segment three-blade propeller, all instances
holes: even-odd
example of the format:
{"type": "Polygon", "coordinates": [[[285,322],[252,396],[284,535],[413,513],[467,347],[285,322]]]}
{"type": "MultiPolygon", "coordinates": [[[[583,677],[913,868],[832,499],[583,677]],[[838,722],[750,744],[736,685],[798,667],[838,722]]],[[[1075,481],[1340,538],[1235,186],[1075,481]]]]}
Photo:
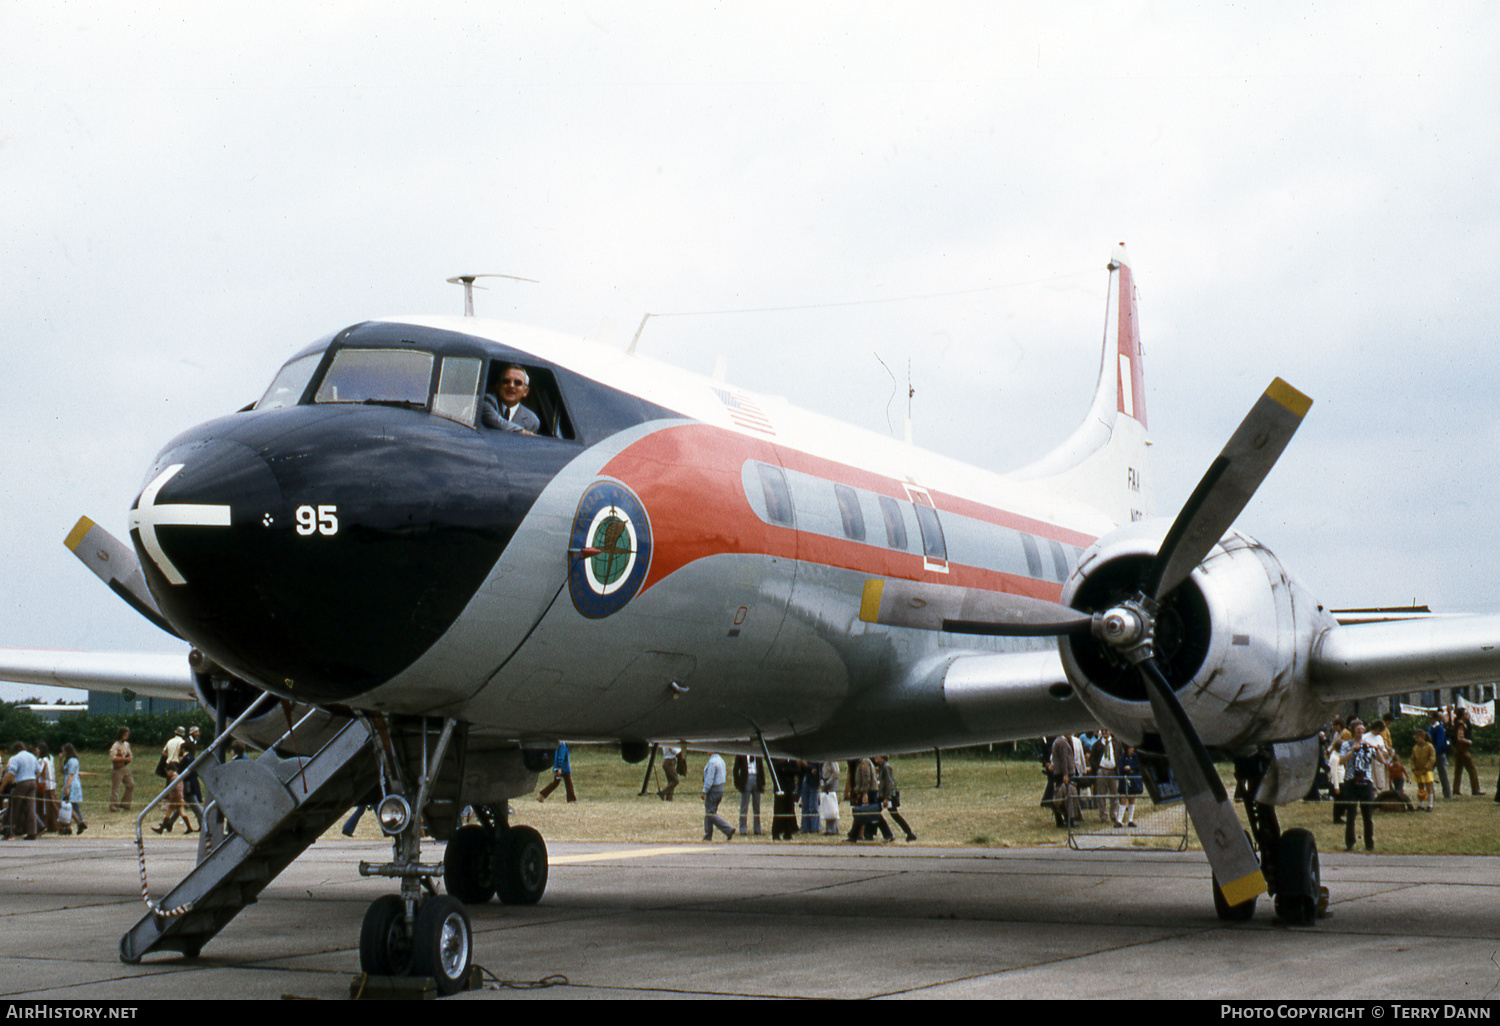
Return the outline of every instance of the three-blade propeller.
{"type": "Polygon", "coordinates": [[[1054,602],[959,588],[937,588],[914,582],[872,581],[866,584],[860,618],[869,622],[980,635],[1029,636],[1091,635],[1140,674],[1166,754],[1182,789],[1188,811],[1227,904],[1238,905],[1266,891],[1259,864],[1210,757],[1163,671],[1156,647],[1156,619],[1162,605],[1225,535],[1276,462],[1310,408],[1311,400],[1278,377],[1257,401],[1199,483],[1167,533],[1138,594],[1101,613],[1088,614],[1054,602]]]}

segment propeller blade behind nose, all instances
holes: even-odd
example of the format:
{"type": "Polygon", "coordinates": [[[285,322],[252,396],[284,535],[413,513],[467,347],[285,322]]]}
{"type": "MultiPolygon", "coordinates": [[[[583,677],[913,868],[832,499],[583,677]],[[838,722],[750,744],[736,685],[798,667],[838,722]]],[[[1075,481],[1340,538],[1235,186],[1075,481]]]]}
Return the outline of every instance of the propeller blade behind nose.
{"type": "Polygon", "coordinates": [[[65,540],[66,547],[119,596],[152,623],[175,637],[182,637],[165,619],[148,589],[134,550],[117,539],[106,530],[85,516],[80,518],[65,540]]]}

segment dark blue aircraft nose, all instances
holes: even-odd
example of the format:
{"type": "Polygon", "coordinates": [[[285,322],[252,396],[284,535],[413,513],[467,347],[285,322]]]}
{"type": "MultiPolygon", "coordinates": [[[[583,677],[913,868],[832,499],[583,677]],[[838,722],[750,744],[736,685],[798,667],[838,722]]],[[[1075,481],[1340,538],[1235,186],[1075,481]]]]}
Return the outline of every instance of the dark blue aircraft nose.
{"type": "Polygon", "coordinates": [[[282,694],[324,703],[345,700],[380,685],[408,666],[447,630],[488,574],[540,486],[504,471],[492,446],[404,411],[318,410],[303,407],[206,425],[198,438],[180,438],[157,458],[131,515],[132,536],[148,583],[165,616],[188,639],[229,671],[282,694]],[[392,419],[416,425],[408,431],[391,428],[392,419]]]}

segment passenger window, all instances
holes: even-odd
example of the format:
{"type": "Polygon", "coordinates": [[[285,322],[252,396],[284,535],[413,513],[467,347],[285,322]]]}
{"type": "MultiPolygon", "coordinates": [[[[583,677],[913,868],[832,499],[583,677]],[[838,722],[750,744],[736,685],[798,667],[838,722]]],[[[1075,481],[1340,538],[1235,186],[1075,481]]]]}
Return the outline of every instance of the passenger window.
{"type": "Polygon", "coordinates": [[[432,373],[433,357],[431,353],[407,349],[345,349],[337,352],[314,397],[314,403],[358,403],[402,406],[426,410],[432,373]]]}
{"type": "Polygon", "coordinates": [[[1067,580],[1069,572],[1068,560],[1061,545],[1057,541],[1049,540],[1048,544],[1050,548],[1058,581],[1062,582],[1067,580]]]}
{"type": "Polygon", "coordinates": [[[931,560],[947,562],[945,540],[935,508],[917,502],[914,507],[922,537],[924,552],[931,560]]]}
{"type": "Polygon", "coordinates": [[[905,486],[916,514],[924,552],[924,569],[948,573],[946,546],[940,520],[929,493],[924,489],[905,486]]]}
{"type": "Polygon", "coordinates": [[[449,419],[469,427],[474,427],[478,405],[478,387],[482,361],[476,358],[445,357],[442,361],[437,392],[434,398],[432,410],[434,415],[449,419]]]}
{"type": "Polygon", "coordinates": [[[834,488],[840,511],[844,534],[852,540],[864,541],[866,537],[864,521],[858,497],[854,490],[848,486],[835,484],[834,488]]]}
{"type": "Polygon", "coordinates": [[[905,523],[898,501],[887,496],[878,497],[886,532],[888,547],[902,551],[908,551],[908,543],[905,523]]]}
{"type": "Polygon", "coordinates": [[[1033,536],[1022,531],[1020,537],[1025,554],[1027,565],[1028,576],[1039,579],[1042,575],[1042,563],[1039,549],[1033,536]]]}
{"type": "Polygon", "coordinates": [[[757,465],[768,516],[774,522],[790,526],[793,522],[791,497],[783,474],[780,468],[761,463],[757,465]]]}

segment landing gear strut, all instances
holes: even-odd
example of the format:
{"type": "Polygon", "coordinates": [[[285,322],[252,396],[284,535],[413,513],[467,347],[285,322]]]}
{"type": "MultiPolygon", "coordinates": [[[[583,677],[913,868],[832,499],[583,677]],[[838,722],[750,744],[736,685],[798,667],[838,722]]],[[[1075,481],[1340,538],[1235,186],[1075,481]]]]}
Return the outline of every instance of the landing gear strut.
{"type": "MultiPolygon", "coordinates": [[[[1311,832],[1300,827],[1281,832],[1274,806],[1254,800],[1265,774],[1266,757],[1258,756],[1236,761],[1236,797],[1243,801],[1251,837],[1260,855],[1262,871],[1278,917],[1287,925],[1310,926],[1327,913],[1328,891],[1321,884],[1316,842],[1311,832]]],[[[1213,890],[1216,913],[1223,921],[1245,921],[1253,916],[1255,900],[1229,906],[1215,880],[1213,890]]]]}
{"type": "Polygon", "coordinates": [[[387,789],[377,811],[383,829],[393,839],[394,859],[385,865],[360,864],[360,875],[393,877],[400,881],[401,894],[381,896],[368,909],[361,929],[360,958],[362,971],[372,975],[387,976],[432,977],[440,995],[454,994],[467,984],[472,964],[473,930],[462,904],[455,897],[437,894],[431,879],[445,871],[442,864],[425,864],[420,861],[421,816],[457,723],[446,719],[434,752],[428,757],[428,732],[425,720],[421,726],[422,759],[415,788],[395,755],[385,721],[376,719],[372,723],[387,789]]]}

